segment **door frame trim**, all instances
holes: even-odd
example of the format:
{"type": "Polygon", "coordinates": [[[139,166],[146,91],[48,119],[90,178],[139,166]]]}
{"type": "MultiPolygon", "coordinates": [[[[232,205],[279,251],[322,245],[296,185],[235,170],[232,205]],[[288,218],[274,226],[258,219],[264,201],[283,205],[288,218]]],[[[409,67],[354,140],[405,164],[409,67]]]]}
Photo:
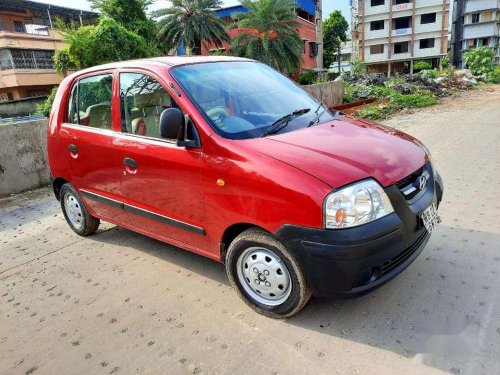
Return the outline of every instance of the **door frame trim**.
{"type": "Polygon", "coordinates": [[[200,227],[163,215],[132,205],[110,198],[82,189],[79,190],[85,198],[101,203],[120,208],[125,211],[170,225],[175,227],[181,229],[205,236],[206,232],[204,228],[200,227]]]}

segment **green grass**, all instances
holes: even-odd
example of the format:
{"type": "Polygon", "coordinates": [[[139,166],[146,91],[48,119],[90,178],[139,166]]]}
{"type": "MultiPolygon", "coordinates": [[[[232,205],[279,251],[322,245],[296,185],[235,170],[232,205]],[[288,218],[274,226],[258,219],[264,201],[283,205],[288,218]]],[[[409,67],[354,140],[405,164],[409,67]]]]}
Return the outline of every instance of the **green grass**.
{"type": "Polygon", "coordinates": [[[438,100],[428,91],[416,86],[412,87],[405,86],[410,93],[403,94],[394,88],[400,87],[404,84],[403,80],[396,78],[392,78],[386,81],[385,86],[370,86],[354,85],[347,83],[345,87],[344,102],[351,103],[363,99],[369,99],[386,100],[381,104],[374,104],[366,106],[356,112],[355,115],[362,118],[373,120],[377,120],[385,118],[403,109],[416,108],[421,108],[437,104],[438,100]]]}

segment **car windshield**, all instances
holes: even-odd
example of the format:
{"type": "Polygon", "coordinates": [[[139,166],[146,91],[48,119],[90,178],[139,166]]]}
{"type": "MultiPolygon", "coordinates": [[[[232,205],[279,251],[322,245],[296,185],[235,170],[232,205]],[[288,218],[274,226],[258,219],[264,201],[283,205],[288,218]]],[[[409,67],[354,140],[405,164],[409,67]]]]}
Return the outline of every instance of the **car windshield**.
{"type": "Polygon", "coordinates": [[[215,62],[181,66],[172,69],[172,75],[218,134],[230,139],[244,139],[261,137],[279,133],[292,131],[332,120],[334,115],[327,108],[290,80],[273,69],[261,63],[255,62],[215,62]]]}

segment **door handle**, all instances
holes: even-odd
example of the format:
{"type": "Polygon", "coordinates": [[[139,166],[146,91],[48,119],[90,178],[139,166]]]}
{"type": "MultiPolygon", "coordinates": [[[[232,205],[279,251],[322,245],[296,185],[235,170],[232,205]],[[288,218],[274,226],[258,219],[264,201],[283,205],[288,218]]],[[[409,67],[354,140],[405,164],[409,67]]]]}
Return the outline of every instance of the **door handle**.
{"type": "Polygon", "coordinates": [[[130,158],[127,157],[123,159],[123,161],[124,165],[129,167],[132,168],[136,169],[138,166],[137,162],[134,160],[130,158]]]}
{"type": "Polygon", "coordinates": [[[70,144],[68,147],[71,153],[76,154],[78,154],[78,149],[74,144],[70,144]]]}

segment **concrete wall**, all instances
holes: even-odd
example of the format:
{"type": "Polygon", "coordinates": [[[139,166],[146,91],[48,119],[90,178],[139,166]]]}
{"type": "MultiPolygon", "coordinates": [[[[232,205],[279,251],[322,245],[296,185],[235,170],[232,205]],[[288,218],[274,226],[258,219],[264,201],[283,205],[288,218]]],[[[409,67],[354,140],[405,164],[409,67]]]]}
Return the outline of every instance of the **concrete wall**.
{"type": "Polygon", "coordinates": [[[331,107],[343,104],[344,89],[342,80],[340,77],[333,81],[323,83],[301,86],[319,100],[321,100],[326,106],[331,107]]]}
{"type": "Polygon", "coordinates": [[[0,125],[0,197],[39,187],[49,183],[49,168],[47,158],[46,133],[47,120],[28,122],[11,125],[0,125]]]}
{"type": "Polygon", "coordinates": [[[6,102],[0,102],[0,118],[4,117],[15,117],[26,116],[35,113],[37,105],[45,101],[48,96],[42,96],[40,97],[34,97],[23,99],[6,102]]]}

